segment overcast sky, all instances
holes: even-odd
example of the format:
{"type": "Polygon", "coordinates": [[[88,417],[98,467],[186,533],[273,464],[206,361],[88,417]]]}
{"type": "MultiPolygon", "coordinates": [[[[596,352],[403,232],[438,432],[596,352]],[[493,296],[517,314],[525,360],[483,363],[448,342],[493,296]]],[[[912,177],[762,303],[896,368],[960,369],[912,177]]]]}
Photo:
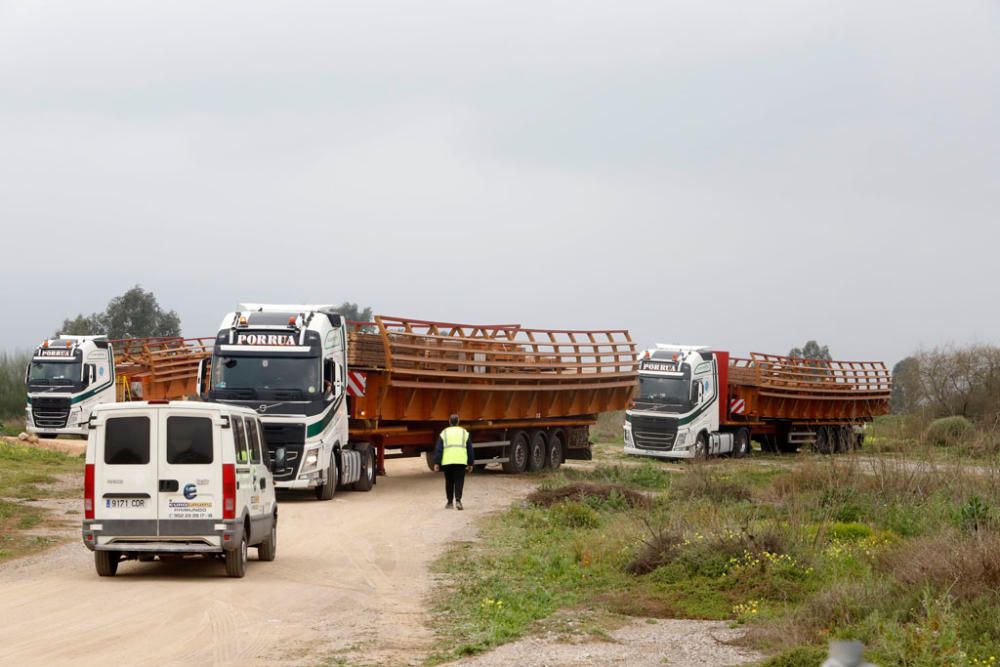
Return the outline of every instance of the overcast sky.
{"type": "Polygon", "coordinates": [[[387,2],[0,1],[0,349],[26,348],[52,332],[67,315],[103,309],[108,300],[138,282],[180,315],[187,335],[214,335],[223,315],[241,301],[361,302],[384,314],[467,322],[511,322],[554,328],[629,328],[641,345],[670,341],[780,354],[812,337],[828,345],[836,358],[897,360],[920,346],[1000,339],[1000,1],[585,2],[387,2]]]}

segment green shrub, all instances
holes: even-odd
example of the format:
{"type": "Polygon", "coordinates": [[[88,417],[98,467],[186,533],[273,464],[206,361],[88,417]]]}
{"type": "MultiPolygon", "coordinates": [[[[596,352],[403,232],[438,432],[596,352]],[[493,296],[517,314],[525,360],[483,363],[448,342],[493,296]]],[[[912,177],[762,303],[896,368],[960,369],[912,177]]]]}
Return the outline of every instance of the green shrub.
{"type": "Polygon", "coordinates": [[[953,447],[971,438],[975,432],[975,427],[967,418],[960,416],[938,418],[930,424],[924,434],[925,443],[942,447],[953,447]]]}
{"type": "Polygon", "coordinates": [[[591,507],[585,504],[578,502],[563,502],[553,506],[551,510],[551,517],[554,523],[569,528],[592,528],[597,527],[600,523],[600,519],[598,513],[591,507]]]}
{"type": "Polygon", "coordinates": [[[818,647],[806,646],[802,646],[786,651],[763,662],[759,667],[817,667],[823,663],[827,657],[828,652],[818,647]]]}
{"type": "Polygon", "coordinates": [[[839,522],[831,525],[828,530],[828,537],[832,540],[837,540],[847,542],[852,542],[871,537],[874,533],[870,527],[864,524],[853,522],[844,523],[839,522]]]}

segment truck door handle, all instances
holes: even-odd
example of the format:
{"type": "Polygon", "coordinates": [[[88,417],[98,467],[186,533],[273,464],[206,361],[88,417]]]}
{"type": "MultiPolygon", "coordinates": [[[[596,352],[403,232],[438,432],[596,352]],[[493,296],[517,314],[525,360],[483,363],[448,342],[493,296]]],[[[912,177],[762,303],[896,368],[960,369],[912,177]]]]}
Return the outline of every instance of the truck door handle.
{"type": "Polygon", "coordinates": [[[260,486],[261,490],[267,489],[266,488],[266,479],[261,479],[260,482],[260,486]]]}
{"type": "Polygon", "coordinates": [[[159,482],[159,492],[177,492],[179,488],[178,480],[165,479],[161,479],[159,482]]]}

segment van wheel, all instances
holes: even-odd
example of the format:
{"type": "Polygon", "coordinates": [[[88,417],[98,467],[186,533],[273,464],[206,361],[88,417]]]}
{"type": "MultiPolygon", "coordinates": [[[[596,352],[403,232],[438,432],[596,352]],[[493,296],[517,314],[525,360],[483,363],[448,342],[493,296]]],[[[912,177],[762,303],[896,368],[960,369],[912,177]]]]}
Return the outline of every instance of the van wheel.
{"type": "Polygon", "coordinates": [[[362,467],[360,479],[352,484],[352,489],[356,491],[366,492],[371,490],[375,482],[375,462],[374,451],[370,445],[366,444],[361,444],[358,449],[362,460],[362,467]]]}
{"type": "Polygon", "coordinates": [[[99,551],[94,551],[95,561],[95,567],[98,574],[103,577],[110,577],[115,576],[120,560],[120,556],[117,552],[99,551]]]}
{"type": "Polygon", "coordinates": [[[240,578],[244,577],[246,572],[248,547],[246,534],[243,534],[238,548],[225,552],[225,565],[227,576],[234,578],[240,578]]]}
{"type": "Polygon", "coordinates": [[[334,497],[336,488],[339,482],[339,471],[335,457],[331,456],[330,466],[327,473],[327,480],[325,484],[316,487],[316,499],[326,501],[330,500],[334,497]]]}
{"type": "Polygon", "coordinates": [[[269,535],[264,541],[259,544],[257,548],[258,560],[263,561],[274,561],[276,557],[276,528],[277,518],[274,517],[269,535]]]}

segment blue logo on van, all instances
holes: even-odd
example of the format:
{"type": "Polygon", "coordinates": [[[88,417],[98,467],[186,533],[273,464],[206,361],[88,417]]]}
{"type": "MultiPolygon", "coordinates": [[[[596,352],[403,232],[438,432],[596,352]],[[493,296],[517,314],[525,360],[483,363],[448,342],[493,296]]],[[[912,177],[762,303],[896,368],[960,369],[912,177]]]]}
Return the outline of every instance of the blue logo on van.
{"type": "Polygon", "coordinates": [[[183,494],[186,499],[191,500],[197,497],[197,488],[195,484],[187,484],[183,490],[183,494]]]}

